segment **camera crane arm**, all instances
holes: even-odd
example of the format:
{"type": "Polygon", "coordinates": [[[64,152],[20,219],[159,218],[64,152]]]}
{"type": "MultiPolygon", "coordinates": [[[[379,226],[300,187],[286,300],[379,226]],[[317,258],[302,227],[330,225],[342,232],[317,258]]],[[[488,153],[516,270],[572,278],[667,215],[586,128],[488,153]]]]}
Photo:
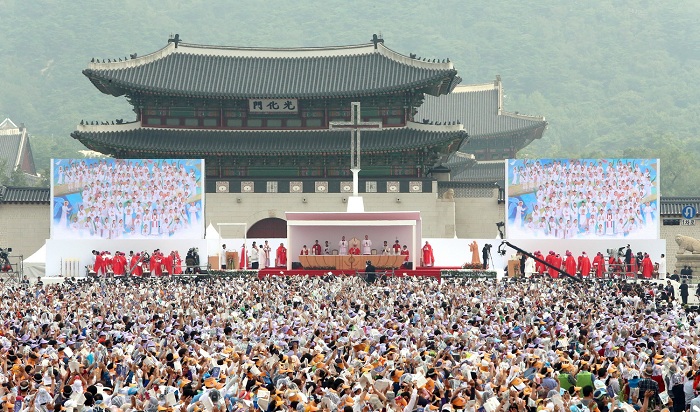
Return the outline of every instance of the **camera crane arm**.
{"type": "Polygon", "coordinates": [[[564,271],[560,268],[558,268],[543,260],[538,258],[532,254],[516,246],[505,240],[503,240],[499,246],[498,251],[505,255],[505,250],[502,249],[504,245],[514,249],[524,255],[532,258],[536,261],[545,265],[546,266],[555,270],[561,274],[569,278],[577,281],[582,282],[583,281],[579,278],[571,275],[564,271]]]}

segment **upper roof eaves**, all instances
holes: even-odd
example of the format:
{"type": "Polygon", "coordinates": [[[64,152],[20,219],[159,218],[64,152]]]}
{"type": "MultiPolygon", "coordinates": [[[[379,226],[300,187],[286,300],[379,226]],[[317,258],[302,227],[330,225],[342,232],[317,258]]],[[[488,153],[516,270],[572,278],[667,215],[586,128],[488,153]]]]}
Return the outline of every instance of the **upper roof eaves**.
{"type": "Polygon", "coordinates": [[[102,92],[119,96],[129,90],[191,96],[248,98],[307,97],[335,97],[361,95],[372,93],[387,93],[403,89],[418,88],[439,83],[449,85],[440,87],[441,93],[446,93],[454,87],[456,75],[452,62],[446,61],[441,62],[423,61],[396,52],[379,43],[375,47],[373,43],[359,45],[315,48],[278,48],[224,47],[181,43],[176,47],[175,43],[171,43],[154,53],[128,60],[101,62],[93,60],[83,72],[102,92]],[[276,74],[283,77],[279,79],[267,79],[261,82],[242,82],[237,76],[253,75],[255,71],[267,71],[267,75],[276,74]],[[364,76],[364,81],[342,78],[353,73],[357,76],[364,76]],[[314,79],[314,74],[321,74],[314,79]]]}
{"type": "Polygon", "coordinates": [[[454,65],[451,61],[436,62],[419,60],[399,53],[388,48],[382,43],[378,43],[376,49],[373,43],[341,46],[284,48],[221,46],[186,43],[168,43],[165,47],[149,54],[126,60],[119,60],[115,59],[108,62],[93,59],[88,65],[88,69],[95,70],[117,70],[141,66],[160,59],[174,53],[197,55],[202,56],[273,59],[317,58],[347,56],[353,56],[379,53],[393,60],[411,66],[431,70],[454,70],[454,65]]]}

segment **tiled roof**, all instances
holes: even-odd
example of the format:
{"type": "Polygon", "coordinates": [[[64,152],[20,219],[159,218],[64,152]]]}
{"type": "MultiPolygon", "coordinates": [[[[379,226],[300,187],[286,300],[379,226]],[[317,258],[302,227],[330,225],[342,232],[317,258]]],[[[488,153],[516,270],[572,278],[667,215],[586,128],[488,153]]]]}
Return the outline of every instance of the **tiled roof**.
{"type": "Polygon", "coordinates": [[[474,165],[461,168],[453,166],[449,163],[446,165],[451,168],[451,179],[455,181],[481,183],[500,183],[505,181],[505,166],[504,162],[495,162],[491,163],[478,163],[474,165]]]}
{"type": "MultiPolygon", "coordinates": [[[[272,131],[226,131],[149,128],[132,124],[113,126],[78,126],[79,129],[70,135],[92,150],[117,155],[120,151],[135,152],[154,156],[167,155],[186,156],[256,155],[345,154],[349,152],[349,132],[345,130],[289,131],[280,130],[272,131]]],[[[408,127],[390,128],[374,131],[363,131],[361,137],[362,153],[385,153],[397,151],[406,151],[452,144],[454,148],[468,136],[460,126],[431,126],[409,123],[408,127]]]]}
{"type": "Polygon", "coordinates": [[[45,204],[50,204],[50,188],[19,187],[0,186],[0,203],[22,203],[45,204]]]}
{"type": "Polygon", "coordinates": [[[0,174],[9,177],[15,170],[19,170],[33,178],[37,177],[35,166],[28,133],[26,128],[23,125],[19,126],[7,118],[0,123],[0,168],[0,174]]]}
{"type": "Polygon", "coordinates": [[[700,211],[700,197],[661,197],[660,208],[660,214],[663,216],[682,216],[682,210],[684,206],[690,205],[695,207],[696,211],[700,211]]]}
{"type": "Polygon", "coordinates": [[[83,72],[102,93],[118,96],[135,91],[167,95],[216,98],[297,98],[348,97],[383,94],[415,89],[434,95],[448,94],[461,80],[451,62],[437,63],[422,61],[396,53],[380,43],[376,47],[372,44],[339,47],[282,49],[219,47],[180,43],[177,48],[172,42],[167,47],[145,56],[118,62],[91,62],[83,72]]]}
{"type": "Polygon", "coordinates": [[[436,97],[426,96],[415,117],[416,121],[426,120],[441,123],[457,121],[461,122],[472,139],[514,132],[519,130],[537,128],[544,128],[547,124],[544,117],[526,116],[518,114],[505,112],[502,107],[502,87],[499,79],[494,82],[480,85],[459,85],[449,95],[436,97]]]}
{"type": "Polygon", "coordinates": [[[18,132],[17,134],[0,134],[0,168],[1,166],[0,173],[5,176],[10,176],[17,165],[17,158],[20,148],[22,140],[22,133],[18,132]]]}

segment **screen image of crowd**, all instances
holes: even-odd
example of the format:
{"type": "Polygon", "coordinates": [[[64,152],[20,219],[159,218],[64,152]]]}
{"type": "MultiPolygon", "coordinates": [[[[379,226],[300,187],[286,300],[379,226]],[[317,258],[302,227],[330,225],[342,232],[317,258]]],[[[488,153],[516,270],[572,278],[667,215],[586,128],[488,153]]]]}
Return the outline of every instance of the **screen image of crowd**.
{"type": "Polygon", "coordinates": [[[658,161],[645,159],[541,159],[537,160],[520,159],[507,161],[508,190],[507,227],[508,237],[514,239],[545,238],[568,239],[620,238],[657,238],[659,225],[658,161]]]}
{"type": "Polygon", "coordinates": [[[53,165],[53,201],[52,238],[92,238],[111,239],[134,238],[202,238],[204,230],[202,219],[204,210],[202,200],[204,195],[201,160],[141,160],[95,159],[63,160],[55,159],[53,165]]]}

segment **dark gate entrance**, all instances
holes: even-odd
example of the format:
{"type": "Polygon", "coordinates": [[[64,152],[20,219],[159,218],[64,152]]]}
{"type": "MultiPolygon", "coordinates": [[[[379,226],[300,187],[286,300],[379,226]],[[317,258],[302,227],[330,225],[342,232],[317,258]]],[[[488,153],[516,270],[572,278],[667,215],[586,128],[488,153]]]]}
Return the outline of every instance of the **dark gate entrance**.
{"type": "Polygon", "coordinates": [[[272,238],[287,238],[287,225],[285,220],[278,218],[267,218],[259,221],[254,224],[248,230],[246,237],[251,240],[255,240],[257,239],[262,240],[272,238]]]}

